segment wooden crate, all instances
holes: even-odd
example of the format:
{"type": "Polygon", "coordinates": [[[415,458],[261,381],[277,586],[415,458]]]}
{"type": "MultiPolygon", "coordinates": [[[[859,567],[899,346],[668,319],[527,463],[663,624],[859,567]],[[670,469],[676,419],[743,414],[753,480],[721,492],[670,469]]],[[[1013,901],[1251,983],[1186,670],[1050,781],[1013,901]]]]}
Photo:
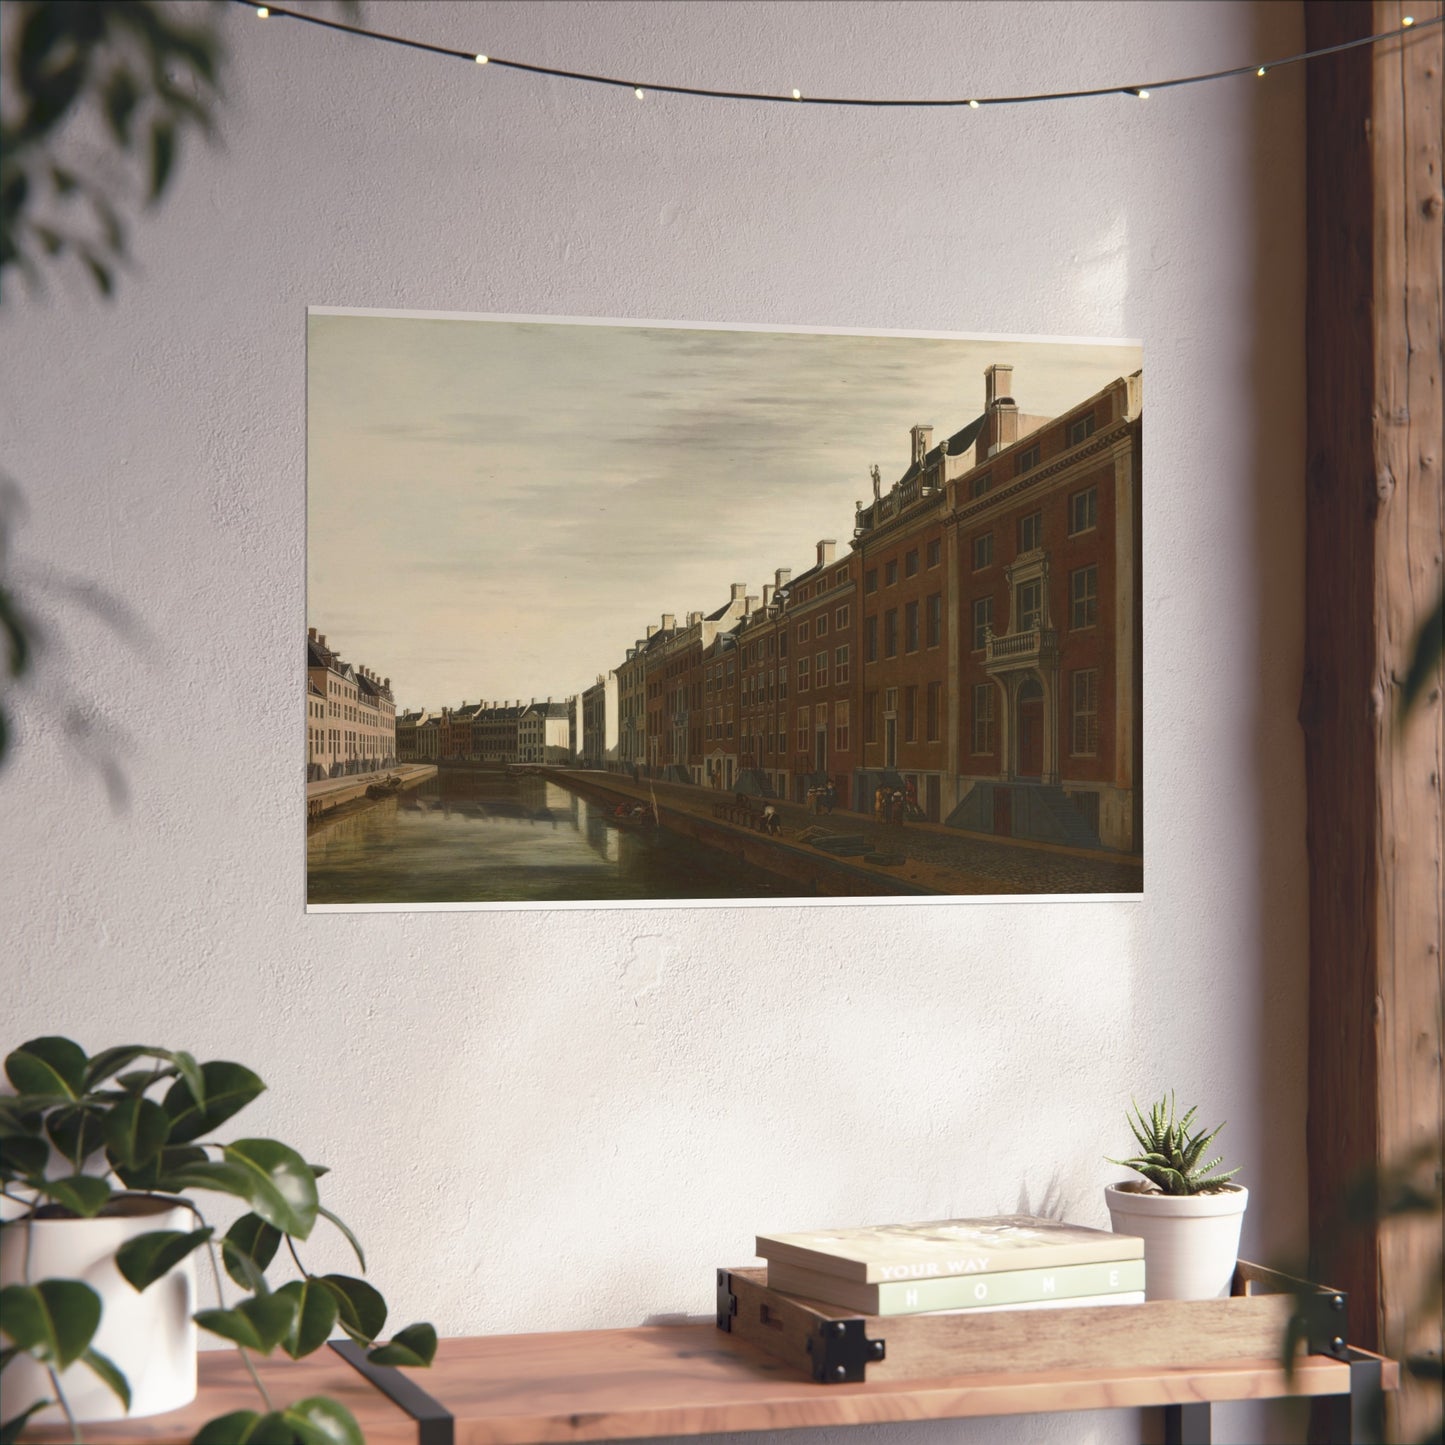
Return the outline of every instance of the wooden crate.
{"type": "Polygon", "coordinates": [[[1298,1281],[1241,1260],[1228,1298],[1208,1301],[1159,1301],[1130,1305],[993,1312],[870,1316],[770,1289],[763,1268],[718,1269],[718,1326],[824,1383],[901,1380],[996,1371],[1022,1372],[1133,1366],[1164,1369],[1185,1359],[1194,1365],[1282,1359],[1286,1332],[1292,1318],[1298,1318],[1299,1352],[1348,1361],[1347,1301],[1342,1292],[1298,1281]]]}

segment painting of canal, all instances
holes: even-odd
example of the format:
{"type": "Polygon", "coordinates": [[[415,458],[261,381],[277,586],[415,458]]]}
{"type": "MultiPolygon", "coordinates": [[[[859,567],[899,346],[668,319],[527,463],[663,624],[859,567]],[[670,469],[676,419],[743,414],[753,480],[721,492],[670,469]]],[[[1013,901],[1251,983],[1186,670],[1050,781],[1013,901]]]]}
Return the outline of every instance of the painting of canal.
{"type": "Polygon", "coordinates": [[[1138,896],[1143,891],[1140,570],[1143,377],[1140,346],[1124,342],[312,309],[307,322],[306,900],[311,911],[849,901],[943,903],[995,898],[1138,896]]]}

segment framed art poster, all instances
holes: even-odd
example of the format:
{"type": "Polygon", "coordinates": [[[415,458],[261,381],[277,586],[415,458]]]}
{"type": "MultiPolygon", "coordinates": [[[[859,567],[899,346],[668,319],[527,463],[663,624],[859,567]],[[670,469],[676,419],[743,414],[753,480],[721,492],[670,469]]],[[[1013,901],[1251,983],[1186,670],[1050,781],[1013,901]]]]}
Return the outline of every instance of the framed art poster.
{"type": "Polygon", "coordinates": [[[799,899],[933,902],[985,897],[1132,896],[1143,889],[1140,566],[1142,351],[1135,343],[313,309],[308,318],[307,901],[311,909],[756,903],[799,899]]]}

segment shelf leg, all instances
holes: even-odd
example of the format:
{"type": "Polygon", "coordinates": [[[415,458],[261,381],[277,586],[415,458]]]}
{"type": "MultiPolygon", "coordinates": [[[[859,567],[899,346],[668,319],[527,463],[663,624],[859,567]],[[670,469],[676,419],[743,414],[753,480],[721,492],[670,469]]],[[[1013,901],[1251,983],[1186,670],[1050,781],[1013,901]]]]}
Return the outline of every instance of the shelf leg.
{"type": "Polygon", "coordinates": [[[1350,1348],[1350,1394],[1327,1397],[1320,1402],[1324,1438],[1342,1445],[1381,1445],[1384,1439],[1383,1401],[1381,1361],[1350,1348]]]}
{"type": "Polygon", "coordinates": [[[1173,1404],[1164,1406],[1164,1445],[1209,1445],[1212,1439],[1211,1418],[1211,1407],[1208,1401],[1186,1404],[1173,1404]]]}

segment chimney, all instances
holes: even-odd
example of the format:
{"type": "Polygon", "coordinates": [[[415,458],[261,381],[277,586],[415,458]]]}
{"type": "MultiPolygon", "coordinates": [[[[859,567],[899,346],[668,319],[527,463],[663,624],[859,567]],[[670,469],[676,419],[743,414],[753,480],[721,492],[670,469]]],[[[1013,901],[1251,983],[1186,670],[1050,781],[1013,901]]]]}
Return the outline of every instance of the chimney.
{"type": "Polygon", "coordinates": [[[818,540],[817,547],[817,565],[821,567],[829,565],[834,561],[836,543],[835,539],[818,540]]]}
{"type": "Polygon", "coordinates": [[[658,624],[648,624],[646,630],[646,638],[649,639],[653,638],[659,630],[658,624]]]}
{"type": "Polygon", "coordinates": [[[676,629],[676,618],[675,614],[662,614],[661,619],[661,624],[664,631],[672,631],[676,629]]]}
{"type": "Polygon", "coordinates": [[[778,568],[775,572],[775,580],[776,586],[779,590],[784,587],[790,582],[792,573],[790,568],[778,568]]]}
{"type": "Polygon", "coordinates": [[[913,464],[917,465],[922,463],[930,447],[933,428],[931,424],[919,424],[911,427],[911,454],[913,464]]]}
{"type": "Polygon", "coordinates": [[[1012,364],[995,364],[985,369],[986,433],[989,439],[988,456],[1018,441],[1018,410],[1011,393],[1012,364]]]}
{"type": "Polygon", "coordinates": [[[326,649],[326,635],[320,634],[317,639],[319,646],[326,649]]]}
{"type": "Polygon", "coordinates": [[[765,609],[771,605],[772,597],[776,589],[775,584],[763,584],[762,591],[762,604],[765,609]]]}
{"type": "Polygon", "coordinates": [[[389,690],[391,685],[390,682],[390,678],[386,677],[383,681],[383,687],[389,690]]]}
{"type": "Polygon", "coordinates": [[[317,631],[315,627],[308,627],[308,639],[315,642],[317,638],[317,631]]]}
{"type": "Polygon", "coordinates": [[[748,615],[757,609],[759,598],[755,595],[748,595],[745,600],[745,610],[748,615]]]}
{"type": "Polygon", "coordinates": [[[745,597],[747,584],[745,583],[731,583],[731,596],[730,600],[734,602],[741,600],[745,597]]]}
{"type": "Polygon", "coordinates": [[[687,616],[688,626],[697,625],[701,623],[703,618],[703,613],[700,611],[692,611],[687,616]]]}

